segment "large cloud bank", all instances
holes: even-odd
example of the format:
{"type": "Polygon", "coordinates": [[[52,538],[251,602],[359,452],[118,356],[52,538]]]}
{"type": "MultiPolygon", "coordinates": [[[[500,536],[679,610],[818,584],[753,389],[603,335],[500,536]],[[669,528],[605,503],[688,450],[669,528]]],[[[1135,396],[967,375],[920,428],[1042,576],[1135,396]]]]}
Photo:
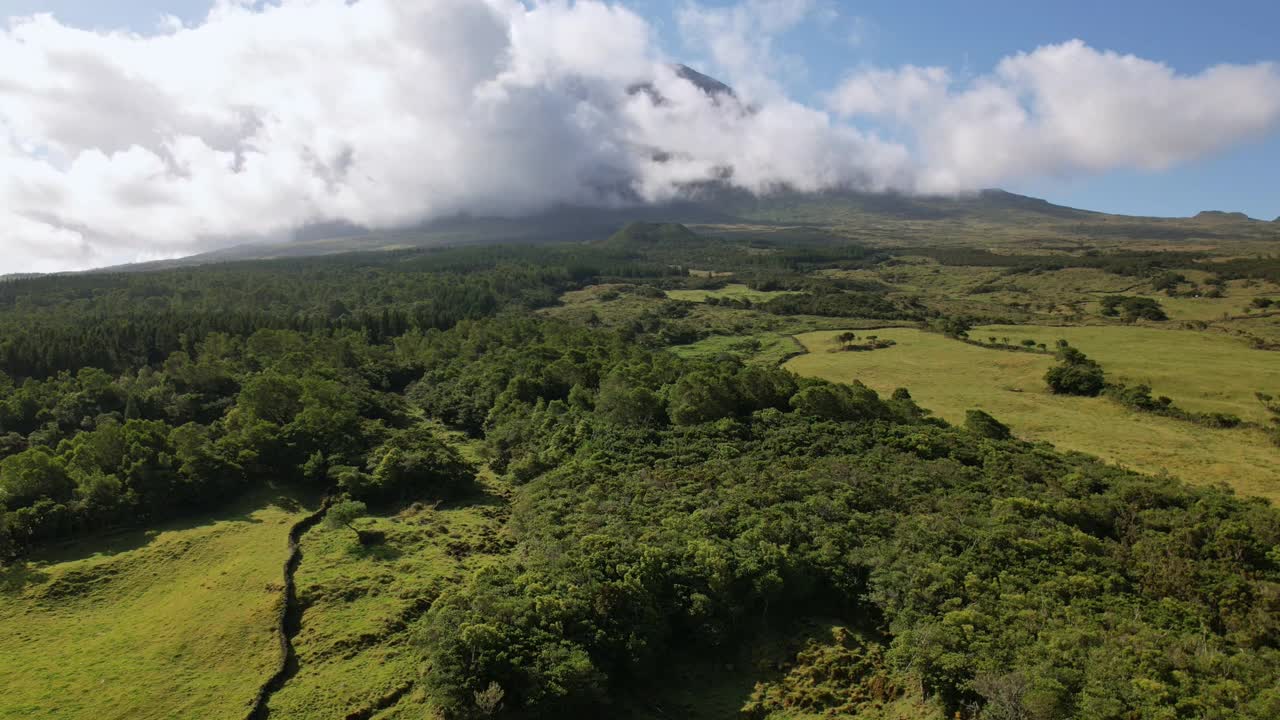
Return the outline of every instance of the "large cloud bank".
{"type": "Polygon", "coordinates": [[[1132,56],[1094,50],[1078,40],[1004,58],[992,73],[960,85],[945,68],[870,69],[849,76],[828,98],[828,105],[841,116],[851,118],[873,116],[906,125],[917,137],[918,187],[924,190],[946,191],[990,185],[1012,178],[1102,171],[1118,167],[1161,170],[1211,153],[1275,128],[1280,121],[1280,70],[1272,63],[1215,66],[1195,75],[1178,75],[1166,65],[1132,56]]]}
{"type": "Polygon", "coordinates": [[[1280,119],[1280,72],[1271,65],[1213,67],[1195,76],[1180,76],[1160,64],[1068,43],[1008,58],[989,75],[961,82],[940,68],[863,69],[851,73],[819,109],[787,100],[776,74],[787,72],[767,42],[817,6],[803,0],[751,0],[735,9],[685,8],[680,23],[739,88],[742,100],[710,96],[676,73],[646,20],[622,6],[591,2],[518,3],[513,0],[281,0],[277,5],[221,0],[201,23],[148,35],[81,31],[46,15],[12,20],[0,40],[0,273],[46,271],[190,253],[246,237],[279,237],[304,224],[340,220],[372,227],[390,227],[461,212],[515,215],[561,203],[614,204],[668,199],[690,183],[717,178],[758,193],[784,185],[804,190],[832,187],[951,192],[1029,176],[1129,167],[1162,168],[1274,128],[1280,119]],[[884,141],[874,127],[892,127],[907,143],[884,141]]]}

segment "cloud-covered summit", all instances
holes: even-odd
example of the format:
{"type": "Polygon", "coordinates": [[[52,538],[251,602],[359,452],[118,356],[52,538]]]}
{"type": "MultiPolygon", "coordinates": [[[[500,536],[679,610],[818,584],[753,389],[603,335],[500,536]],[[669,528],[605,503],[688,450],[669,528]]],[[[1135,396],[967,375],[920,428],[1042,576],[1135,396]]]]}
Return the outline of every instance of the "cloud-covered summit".
{"type": "Polygon", "coordinates": [[[1096,51],[1076,41],[1010,57],[990,75],[962,84],[941,68],[856,69],[820,109],[789,100],[772,74],[787,72],[766,40],[818,6],[806,0],[749,0],[737,10],[686,8],[681,26],[735,86],[734,103],[704,88],[659,47],[650,23],[624,6],[594,2],[487,0],[282,0],[273,4],[220,0],[202,22],[149,35],[80,30],[46,15],[11,20],[0,41],[0,273],[72,268],[192,253],[247,236],[279,237],[302,225],[338,221],[387,228],[460,212],[512,215],[560,204],[612,205],[669,199],[689,184],[717,178],[744,189],[965,190],[1025,176],[1099,170],[1114,166],[1164,167],[1273,128],[1280,119],[1280,74],[1272,65],[1221,66],[1187,78],[1153,62],[1096,51]],[[886,141],[874,130],[893,125],[904,142],[886,141]],[[752,69],[752,53],[771,55],[752,69]]]}

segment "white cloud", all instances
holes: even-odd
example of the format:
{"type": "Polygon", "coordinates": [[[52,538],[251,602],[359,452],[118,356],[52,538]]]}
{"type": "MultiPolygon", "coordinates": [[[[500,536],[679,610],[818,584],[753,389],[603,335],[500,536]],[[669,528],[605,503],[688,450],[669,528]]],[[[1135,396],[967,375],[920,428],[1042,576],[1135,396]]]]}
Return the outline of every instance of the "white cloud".
{"type": "Polygon", "coordinates": [[[648,22],[624,7],[591,1],[409,0],[220,0],[202,22],[166,23],[153,35],[78,30],[45,15],[16,20],[0,35],[0,273],[76,268],[195,252],[246,237],[280,237],[305,224],[341,220],[372,227],[392,227],[459,212],[513,215],[562,203],[610,204],[669,198],[687,183],[725,177],[742,188],[970,189],[1024,177],[1126,166],[1158,168],[1196,157],[1275,126],[1280,115],[1280,85],[1273,65],[1215,67],[1195,76],[1179,76],[1162,65],[1070,43],[1008,58],[989,75],[961,84],[943,69],[910,67],[856,72],[829,97],[832,113],[791,101],[773,78],[793,70],[773,40],[831,7],[818,0],[751,0],[729,9],[685,5],[681,27],[724,68],[749,104],[712,99],[675,72],[648,22]],[[865,118],[912,131],[912,148],[879,139],[865,118]],[[645,83],[665,100],[627,90],[645,83]]]}
{"type": "Polygon", "coordinates": [[[866,69],[850,75],[827,99],[831,109],[850,119],[873,116],[909,126],[918,140],[919,188],[935,192],[987,186],[1017,178],[1100,172],[1115,168],[1160,170],[1195,159],[1276,128],[1280,121],[1280,68],[1270,62],[1251,65],[1218,65],[1193,75],[1180,75],[1166,65],[1128,55],[1098,51],[1077,40],[1007,57],[991,73],[958,85],[944,68],[866,69]]]}
{"type": "MultiPolygon", "coordinates": [[[[82,266],[193,252],[245,236],[280,236],[303,224],[336,220],[383,228],[457,212],[514,214],[559,203],[609,203],[671,196],[675,183],[711,179],[733,166],[733,181],[748,189],[860,182],[879,187],[907,158],[869,135],[832,124],[825,113],[781,100],[750,113],[733,103],[717,103],[677,75],[657,47],[648,22],[623,7],[589,1],[524,4],[509,0],[283,0],[278,4],[221,0],[200,23],[169,23],[155,35],[82,31],[44,15],[13,22],[0,41],[0,217],[0,273],[82,266]],[[647,95],[627,93],[636,83],[648,83],[670,101],[658,108],[647,95]],[[670,161],[654,162],[655,149],[670,152],[670,161]]],[[[754,22],[779,30],[793,22],[803,3],[759,2],[754,22]]]]}
{"type": "Polygon", "coordinates": [[[793,29],[811,16],[829,22],[833,19],[831,7],[816,0],[743,0],[740,4],[725,6],[708,6],[688,1],[677,11],[677,21],[686,46],[705,52],[716,70],[741,93],[752,99],[772,99],[784,96],[783,87],[774,79],[779,75],[785,74],[793,77],[805,73],[804,63],[798,58],[778,52],[775,46],[775,38],[793,29]]]}
{"type": "Polygon", "coordinates": [[[950,73],[944,68],[907,65],[895,70],[872,68],[847,77],[835,92],[829,95],[828,104],[835,111],[845,116],[872,115],[884,116],[896,120],[910,120],[941,105],[946,98],[951,79],[950,73]]]}

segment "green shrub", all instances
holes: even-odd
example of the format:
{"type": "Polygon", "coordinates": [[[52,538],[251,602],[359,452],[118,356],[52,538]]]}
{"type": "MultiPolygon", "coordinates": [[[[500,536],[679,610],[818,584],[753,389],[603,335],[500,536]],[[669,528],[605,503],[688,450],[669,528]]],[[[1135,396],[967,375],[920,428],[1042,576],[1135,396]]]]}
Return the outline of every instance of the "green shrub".
{"type": "Polygon", "coordinates": [[[986,438],[996,440],[1006,440],[1012,437],[1010,428],[999,421],[989,414],[981,410],[974,409],[966,411],[964,426],[969,431],[986,438]]]}

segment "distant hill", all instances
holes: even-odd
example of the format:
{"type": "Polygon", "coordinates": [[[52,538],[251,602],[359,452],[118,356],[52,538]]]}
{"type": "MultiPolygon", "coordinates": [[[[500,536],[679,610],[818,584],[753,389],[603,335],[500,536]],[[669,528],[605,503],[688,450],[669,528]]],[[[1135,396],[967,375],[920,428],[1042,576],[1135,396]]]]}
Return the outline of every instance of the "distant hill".
{"type": "Polygon", "coordinates": [[[1242,212],[1234,212],[1211,210],[1206,210],[1196,214],[1193,219],[1200,220],[1223,221],[1243,221],[1247,222],[1253,220],[1248,215],[1242,212]]]}
{"type": "Polygon", "coordinates": [[[666,245],[695,242],[699,237],[684,225],[676,223],[653,223],[636,221],[628,224],[604,241],[606,244],[622,246],[645,245],[666,245]]]}
{"type": "Polygon", "coordinates": [[[1280,241],[1280,218],[1270,223],[1253,221],[1241,213],[1205,211],[1192,218],[1158,218],[1115,215],[1061,206],[1041,199],[995,189],[957,196],[927,196],[849,191],[806,193],[783,190],[760,196],[721,184],[709,183],[687,187],[681,200],[660,204],[602,208],[563,206],[525,217],[454,216],[399,229],[370,230],[344,224],[315,225],[298,231],[290,242],[252,243],[182,259],[128,266],[122,270],[143,270],[231,261],[472,244],[602,241],[622,232],[642,232],[641,228],[692,226],[695,231],[717,234],[786,233],[808,238],[818,236],[877,244],[940,244],[1027,245],[1048,250],[1078,250],[1135,242],[1161,243],[1246,241],[1264,243],[1268,250],[1280,241]]]}

